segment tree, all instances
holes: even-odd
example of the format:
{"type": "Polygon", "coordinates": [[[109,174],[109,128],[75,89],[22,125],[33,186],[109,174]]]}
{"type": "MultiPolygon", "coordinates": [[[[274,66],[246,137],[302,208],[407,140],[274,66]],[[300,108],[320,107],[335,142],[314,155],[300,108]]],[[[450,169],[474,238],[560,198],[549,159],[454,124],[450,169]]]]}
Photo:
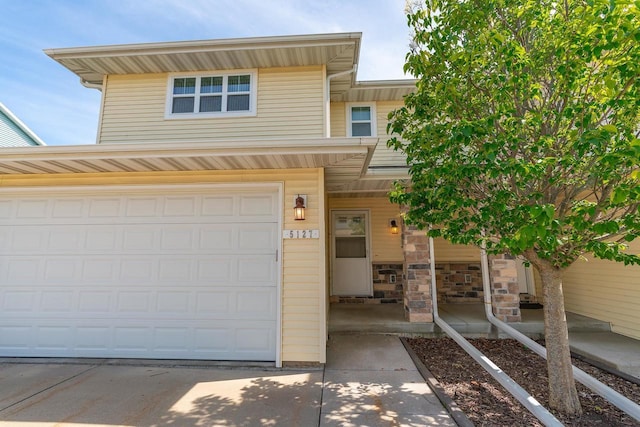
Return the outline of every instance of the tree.
{"type": "Polygon", "coordinates": [[[543,288],[550,407],[569,414],[582,413],[571,368],[562,289],[562,271],[587,252],[604,259],[640,264],[640,257],[625,252],[626,244],[640,235],[640,7],[640,2],[608,0],[427,0],[425,5],[410,11],[407,18],[414,36],[411,51],[407,54],[405,69],[418,79],[415,93],[405,98],[405,105],[390,114],[389,131],[401,136],[390,140],[388,145],[407,154],[411,183],[397,185],[390,199],[409,208],[405,220],[456,243],[481,245],[484,241],[489,252],[523,256],[540,271],[543,288]]]}

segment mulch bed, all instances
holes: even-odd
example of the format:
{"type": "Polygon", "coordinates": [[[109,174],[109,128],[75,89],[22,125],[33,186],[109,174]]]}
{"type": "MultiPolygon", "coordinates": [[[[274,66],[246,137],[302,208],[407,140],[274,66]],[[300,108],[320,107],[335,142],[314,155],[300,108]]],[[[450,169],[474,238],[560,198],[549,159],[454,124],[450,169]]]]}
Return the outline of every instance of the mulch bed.
{"type": "MultiPolygon", "coordinates": [[[[406,340],[413,350],[437,379],[446,392],[476,426],[541,426],[541,423],[450,338],[417,338],[406,340]]],[[[548,408],[547,390],[548,384],[546,361],[517,341],[510,339],[470,339],[471,343],[494,362],[544,406],[548,408]]],[[[640,426],[638,422],[587,388],[578,383],[577,387],[584,414],[578,417],[567,417],[552,411],[559,420],[567,426],[640,426]]],[[[583,361],[574,359],[574,365],[591,375],[636,403],[640,403],[640,386],[624,379],[599,369],[583,361]]]]}

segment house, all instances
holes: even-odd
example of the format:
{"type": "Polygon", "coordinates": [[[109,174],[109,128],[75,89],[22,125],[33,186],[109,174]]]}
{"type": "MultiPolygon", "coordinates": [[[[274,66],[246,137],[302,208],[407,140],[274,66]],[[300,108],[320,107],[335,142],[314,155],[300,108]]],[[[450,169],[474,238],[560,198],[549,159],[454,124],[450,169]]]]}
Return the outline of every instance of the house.
{"type": "MultiPolygon", "coordinates": [[[[325,363],[329,303],[403,303],[408,321],[431,322],[429,271],[424,265],[429,246],[424,234],[402,225],[399,207],[388,202],[387,193],[395,180],[408,178],[404,156],[386,148],[386,117],[416,85],[414,80],[357,82],[361,33],[329,34],[53,49],[44,52],[77,75],[85,86],[98,88],[103,92],[96,145],[6,149],[0,159],[0,246],[0,356],[157,358],[273,361],[277,366],[300,363],[325,363]]],[[[435,241],[441,297],[450,301],[478,301],[481,295],[478,249],[435,241]]],[[[522,273],[518,282],[516,261],[503,257],[492,259],[496,314],[507,320],[519,320],[519,291],[536,292],[532,274],[522,273]]]]}
{"type": "Polygon", "coordinates": [[[40,138],[19,119],[7,108],[4,104],[0,103],[0,147],[27,146],[39,146],[46,145],[40,138]]]}

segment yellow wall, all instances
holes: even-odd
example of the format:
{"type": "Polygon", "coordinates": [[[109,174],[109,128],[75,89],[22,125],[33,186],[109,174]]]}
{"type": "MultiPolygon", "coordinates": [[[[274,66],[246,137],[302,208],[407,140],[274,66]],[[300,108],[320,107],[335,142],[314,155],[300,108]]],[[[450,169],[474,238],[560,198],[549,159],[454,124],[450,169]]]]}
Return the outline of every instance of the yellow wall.
{"type": "MultiPolygon", "coordinates": [[[[393,204],[386,198],[329,198],[329,209],[342,209],[349,210],[370,209],[370,215],[371,241],[372,261],[377,263],[396,262],[403,262],[403,254],[401,246],[401,234],[391,234],[388,224],[389,220],[393,218],[400,219],[400,213],[398,205],[393,204]]],[[[330,223],[326,225],[330,228],[330,223]]]]}
{"type": "Polygon", "coordinates": [[[469,245],[455,245],[441,238],[434,238],[434,250],[436,261],[436,263],[447,262],[480,262],[480,249],[477,247],[469,245]]]}
{"type": "MultiPolygon", "coordinates": [[[[375,103],[376,105],[376,126],[377,135],[380,139],[373,157],[371,161],[371,166],[389,166],[406,165],[406,158],[403,153],[396,152],[386,146],[389,136],[386,129],[388,122],[387,116],[393,110],[402,106],[404,101],[379,101],[375,103]]],[[[346,104],[343,102],[332,102],[330,106],[331,110],[330,116],[331,132],[331,137],[343,137],[347,136],[346,121],[346,104]]]]}
{"type": "MultiPolygon", "coordinates": [[[[578,260],[563,273],[563,285],[566,310],[572,312],[605,321],[610,322],[614,332],[635,338],[640,339],[640,275],[640,266],[625,266],[619,263],[587,257],[588,261],[578,260]]],[[[635,240],[630,248],[630,253],[640,254],[640,240],[635,240]]]]}
{"type": "Polygon", "coordinates": [[[168,80],[168,74],[120,75],[108,75],[104,94],[102,119],[98,137],[99,143],[146,142],[172,142],[268,138],[319,138],[324,136],[324,108],[323,97],[324,71],[322,66],[311,67],[258,69],[257,116],[184,119],[165,119],[165,110],[168,80]]]}
{"type": "MultiPolygon", "coordinates": [[[[294,169],[292,170],[240,171],[177,172],[81,174],[6,176],[0,180],[0,188],[23,186],[123,185],[132,184],[175,184],[222,183],[282,182],[284,189],[282,212],[283,229],[318,229],[321,236],[325,236],[324,174],[322,169],[294,169]],[[306,221],[293,221],[292,213],[293,201],[296,194],[307,194],[306,221]]],[[[281,352],[283,361],[325,362],[326,334],[326,293],[325,239],[283,240],[282,277],[282,339],[281,352]]]]}
{"type": "MultiPolygon", "coordinates": [[[[386,198],[366,198],[330,198],[328,202],[329,209],[369,209],[371,213],[371,249],[373,253],[372,261],[380,263],[391,262],[403,262],[404,258],[401,243],[401,233],[394,235],[389,232],[388,220],[392,218],[400,219],[400,211],[398,205],[392,203],[386,198]]],[[[480,251],[476,246],[454,245],[438,237],[434,242],[434,249],[437,262],[480,262],[480,251]]]]}

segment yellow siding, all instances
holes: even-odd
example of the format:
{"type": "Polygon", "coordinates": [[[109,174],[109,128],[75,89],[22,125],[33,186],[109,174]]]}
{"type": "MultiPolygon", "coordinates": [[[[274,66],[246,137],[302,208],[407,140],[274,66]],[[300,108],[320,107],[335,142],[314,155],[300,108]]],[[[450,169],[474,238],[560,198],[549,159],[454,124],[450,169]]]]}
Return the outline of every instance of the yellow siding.
{"type": "Polygon", "coordinates": [[[109,75],[104,94],[104,106],[99,137],[99,143],[203,141],[237,139],[323,137],[323,118],[324,112],[323,93],[323,67],[311,67],[258,69],[257,116],[184,119],[165,119],[165,111],[168,74],[120,75],[109,75]]]}
{"type": "Polygon", "coordinates": [[[346,137],[347,133],[346,126],[346,119],[345,102],[332,102],[330,105],[330,115],[331,133],[331,137],[346,137]]]}
{"type": "MultiPolygon", "coordinates": [[[[588,261],[579,260],[566,270],[563,276],[563,284],[566,310],[572,312],[605,321],[610,322],[614,332],[634,338],[640,339],[640,292],[640,266],[625,266],[619,263],[587,257],[588,261]]],[[[640,253],[640,241],[636,240],[630,248],[631,253],[640,253]]]]}
{"type": "Polygon", "coordinates": [[[329,198],[329,209],[346,209],[351,210],[366,209],[370,209],[371,245],[371,249],[373,254],[372,261],[377,263],[396,262],[403,262],[404,257],[401,246],[401,234],[391,234],[388,224],[389,219],[395,218],[400,219],[400,213],[398,205],[392,204],[387,198],[329,198]]]}
{"type": "Polygon", "coordinates": [[[387,147],[387,142],[391,135],[387,133],[388,115],[393,110],[402,106],[404,102],[400,101],[387,101],[376,103],[377,134],[380,140],[371,161],[372,166],[406,166],[406,157],[403,153],[395,151],[387,147]]]}
{"type": "MultiPolygon", "coordinates": [[[[404,154],[392,150],[387,147],[387,142],[390,137],[387,133],[388,115],[391,111],[402,106],[404,101],[380,101],[376,103],[376,131],[380,141],[377,146],[371,162],[372,166],[406,166],[406,158],[404,154]]],[[[347,135],[346,122],[346,104],[343,102],[332,102],[330,106],[331,110],[330,118],[331,126],[331,137],[344,137],[347,135]]]]}
{"type": "Polygon", "coordinates": [[[435,258],[437,263],[446,262],[480,262],[480,249],[471,245],[455,245],[441,238],[434,238],[434,248],[435,258]]]}
{"type": "MultiPolygon", "coordinates": [[[[290,170],[181,172],[132,173],[77,174],[10,176],[4,177],[0,182],[0,188],[28,186],[120,185],[133,184],[181,184],[216,183],[283,182],[283,229],[318,229],[321,236],[325,236],[324,213],[324,178],[322,169],[291,169],[290,170]],[[307,194],[306,221],[293,221],[292,209],[294,198],[298,194],[307,194]]],[[[326,286],[325,241],[321,239],[283,240],[282,277],[282,361],[287,362],[325,362],[326,322],[326,286]]]]}

